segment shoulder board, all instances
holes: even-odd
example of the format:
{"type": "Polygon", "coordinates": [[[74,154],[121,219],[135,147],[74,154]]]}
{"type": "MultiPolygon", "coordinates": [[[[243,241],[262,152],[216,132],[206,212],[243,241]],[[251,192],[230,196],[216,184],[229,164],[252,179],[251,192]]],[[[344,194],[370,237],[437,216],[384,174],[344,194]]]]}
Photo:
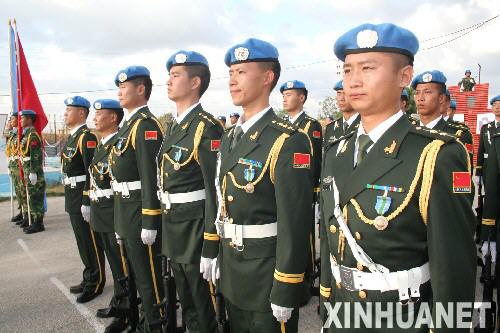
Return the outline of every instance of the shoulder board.
{"type": "Polygon", "coordinates": [[[464,130],[468,130],[468,127],[464,124],[459,123],[455,122],[448,122],[447,125],[453,128],[464,130]]]}
{"type": "Polygon", "coordinates": [[[354,130],[332,141],[329,145],[330,146],[334,145],[339,142],[343,140],[346,140],[353,136],[357,131],[354,131],[354,130]]]}
{"type": "Polygon", "coordinates": [[[298,130],[297,127],[294,126],[289,123],[286,122],[281,120],[272,120],[270,124],[269,125],[277,129],[282,132],[289,134],[290,134],[298,130]]]}
{"type": "Polygon", "coordinates": [[[146,119],[151,118],[151,114],[149,113],[144,112],[140,112],[141,117],[144,119],[146,119]]]}
{"type": "Polygon", "coordinates": [[[409,129],[410,132],[429,138],[434,139],[438,139],[447,142],[455,141],[456,140],[455,136],[449,134],[442,131],[440,131],[432,129],[428,129],[424,127],[418,126],[409,129]]]}
{"type": "Polygon", "coordinates": [[[199,112],[198,114],[203,120],[206,124],[206,125],[213,126],[218,124],[217,120],[212,115],[207,112],[199,112]]]}

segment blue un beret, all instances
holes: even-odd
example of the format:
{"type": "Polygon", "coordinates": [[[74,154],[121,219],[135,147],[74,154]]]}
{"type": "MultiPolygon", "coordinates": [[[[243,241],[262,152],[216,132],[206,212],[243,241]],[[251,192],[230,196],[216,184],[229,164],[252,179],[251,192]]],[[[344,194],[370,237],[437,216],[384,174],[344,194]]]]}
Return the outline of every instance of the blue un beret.
{"type": "Polygon", "coordinates": [[[364,24],[350,30],[336,40],[334,47],[334,52],[338,59],[345,61],[346,55],[355,53],[378,52],[390,52],[403,54],[413,59],[419,48],[419,42],[415,35],[410,31],[390,23],[382,24],[364,24]]]}
{"type": "Polygon", "coordinates": [[[218,116],[217,119],[220,120],[226,121],[226,117],[221,115],[222,116],[218,116]]]}
{"type": "Polygon", "coordinates": [[[230,116],[231,117],[235,117],[239,118],[240,117],[239,113],[233,112],[235,113],[231,113],[230,116]]]}
{"type": "Polygon", "coordinates": [[[190,51],[180,50],[172,55],[167,61],[166,66],[167,70],[170,71],[171,67],[178,65],[188,66],[189,65],[203,65],[209,67],[208,61],[203,55],[199,53],[194,51],[190,51]]]}
{"type": "Polygon", "coordinates": [[[11,118],[13,116],[18,116],[18,111],[17,110],[13,110],[14,111],[10,114],[11,118]]]}
{"type": "Polygon", "coordinates": [[[335,85],[333,89],[336,91],[343,90],[344,90],[343,85],[343,80],[339,80],[341,81],[338,81],[335,85]]]}
{"type": "Polygon", "coordinates": [[[278,62],[279,54],[277,48],[270,43],[265,41],[253,38],[250,38],[245,41],[230,48],[228,50],[225,55],[225,64],[229,67],[233,64],[248,62],[278,62]]]}
{"type": "Polygon", "coordinates": [[[471,70],[469,69],[468,68],[465,72],[466,75],[468,73],[471,74],[471,70]]]}
{"type": "Polygon", "coordinates": [[[117,74],[115,78],[115,85],[119,87],[119,83],[122,83],[138,77],[150,77],[150,73],[148,69],[146,67],[142,66],[130,66],[126,68],[121,70],[117,73],[117,74]]]}
{"type": "Polygon", "coordinates": [[[36,117],[36,113],[32,110],[25,109],[27,110],[21,110],[20,113],[21,116],[31,116],[36,117]]]}
{"type": "Polygon", "coordinates": [[[442,72],[438,70],[433,70],[429,71],[426,71],[416,76],[413,80],[411,84],[412,88],[414,89],[416,88],[418,84],[429,83],[436,83],[441,84],[445,86],[446,84],[447,79],[443,72],[442,72]]]}
{"type": "Polygon", "coordinates": [[[456,101],[452,100],[451,100],[450,103],[450,108],[455,109],[455,111],[457,106],[456,101]]]}
{"type": "Polygon", "coordinates": [[[500,95],[498,95],[494,97],[490,100],[490,105],[493,105],[495,102],[500,101],[500,95]]]}
{"type": "Polygon", "coordinates": [[[94,109],[98,110],[105,109],[110,109],[114,110],[123,111],[123,109],[120,104],[117,100],[109,99],[99,99],[95,101],[93,105],[94,109]]]}
{"type": "Polygon", "coordinates": [[[449,92],[448,88],[446,88],[445,93],[445,94],[447,97],[451,97],[450,90],[449,92]]]}
{"type": "Polygon", "coordinates": [[[85,98],[81,96],[71,96],[73,97],[69,97],[64,100],[65,105],[68,106],[83,107],[89,109],[91,105],[89,101],[85,98]]]}
{"type": "Polygon", "coordinates": [[[296,80],[290,80],[292,81],[288,81],[282,84],[280,88],[280,92],[283,93],[283,91],[287,90],[296,89],[303,89],[307,91],[305,84],[303,82],[296,80]]]}
{"type": "Polygon", "coordinates": [[[402,91],[401,96],[401,98],[405,98],[408,99],[409,97],[408,92],[406,88],[405,87],[402,91]]]}

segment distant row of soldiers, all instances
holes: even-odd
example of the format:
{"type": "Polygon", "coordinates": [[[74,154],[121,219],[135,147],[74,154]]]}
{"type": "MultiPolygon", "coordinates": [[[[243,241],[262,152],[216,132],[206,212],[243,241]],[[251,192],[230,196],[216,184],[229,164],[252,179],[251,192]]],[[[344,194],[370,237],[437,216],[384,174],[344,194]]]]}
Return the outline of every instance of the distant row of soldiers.
{"type": "Polygon", "coordinates": [[[11,218],[11,222],[21,227],[26,234],[36,233],[44,230],[44,225],[43,221],[45,210],[45,181],[43,167],[43,142],[40,136],[34,128],[34,124],[36,117],[36,113],[31,110],[22,110],[19,115],[17,112],[12,113],[7,124],[8,134],[6,146],[6,153],[8,161],[8,171],[11,182],[11,197],[15,196],[19,213],[11,218]],[[22,133],[18,134],[18,119],[21,120],[22,133]]]}
{"type": "MultiPolygon", "coordinates": [[[[377,315],[367,303],[413,304],[416,312],[424,301],[434,310],[438,304],[474,302],[476,259],[474,232],[471,134],[464,125],[443,120],[449,104],[444,73],[429,70],[413,78],[413,60],[419,45],[414,33],[392,24],[364,24],[345,33],[335,43],[334,52],[344,63],[344,80],[335,86],[342,117],[328,125],[323,138],[320,124],[302,111],[308,92],[304,83],[294,79],[279,86],[288,120],[278,118],[269,105],[269,97],[281,74],[278,50],[270,43],[252,38],[230,48],[224,58],[229,70],[229,89],[233,103],[244,110],[234,126],[226,130],[199,102],[211,82],[207,58],[195,51],[178,51],[167,60],[168,97],[177,104],[175,118],[164,130],[147,106],[152,86],[148,68],[133,65],[120,71],[115,78],[119,100],[95,100],[95,125],[102,138],[100,142],[85,126],[91,103],[79,95],[66,99],[65,123],[72,131],[61,155],[66,204],[84,267],[82,282],[69,290],[79,294],[76,302],[85,303],[101,294],[105,283],[104,253],[113,273],[115,292],[108,308],[98,310],[98,317],[115,317],[105,332],[120,332],[128,328],[137,332],[177,331],[175,312],[178,294],[185,326],[189,332],[298,332],[299,308],[309,300],[317,267],[315,257],[315,207],[319,200],[321,258],[320,287],[322,321],[327,322],[326,304],[360,304],[363,311],[377,315]],[[420,120],[413,123],[402,112],[402,90],[412,84],[420,120]],[[176,291],[163,282],[173,275],[176,291]],[[141,311],[137,311],[139,292],[141,311]]],[[[354,318],[340,308],[337,316],[354,330],[354,318]]],[[[379,323],[383,331],[398,324],[388,318],[379,323]]],[[[412,326],[414,332],[429,332],[429,327],[412,326]]],[[[466,330],[450,326],[448,331],[458,332],[466,330]]],[[[331,324],[329,333],[341,329],[331,324]]]]}

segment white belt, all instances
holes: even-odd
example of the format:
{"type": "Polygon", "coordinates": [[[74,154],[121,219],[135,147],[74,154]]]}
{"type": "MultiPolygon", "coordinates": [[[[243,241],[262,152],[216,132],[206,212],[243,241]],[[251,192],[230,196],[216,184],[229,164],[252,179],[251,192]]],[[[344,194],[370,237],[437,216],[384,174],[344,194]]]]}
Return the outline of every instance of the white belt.
{"type": "Polygon", "coordinates": [[[252,238],[257,239],[277,236],[277,222],[261,225],[241,225],[225,222],[217,222],[217,231],[220,237],[228,239],[231,238],[232,242],[237,248],[238,250],[243,251],[244,246],[242,241],[245,239],[252,238]]]}
{"type": "Polygon", "coordinates": [[[86,180],[86,176],[84,175],[79,175],[81,176],[70,177],[66,177],[66,175],[63,179],[63,184],[66,185],[70,185],[71,189],[72,188],[76,187],[76,183],[83,182],[87,181],[86,180]]]}
{"type": "Polygon", "coordinates": [[[174,193],[162,192],[158,191],[159,198],[164,205],[166,209],[170,209],[171,205],[172,204],[193,202],[203,200],[206,198],[205,189],[183,193],[174,193]]]}
{"type": "Polygon", "coordinates": [[[101,188],[94,190],[89,190],[89,198],[94,201],[96,201],[100,198],[105,197],[109,199],[109,198],[113,196],[113,191],[111,188],[107,189],[99,189],[101,188]]]}
{"type": "Polygon", "coordinates": [[[17,156],[11,156],[10,158],[9,156],[9,161],[14,161],[18,160],[19,157],[17,156]]]}
{"type": "Polygon", "coordinates": [[[336,281],[340,283],[346,290],[354,291],[355,290],[375,290],[383,292],[391,290],[398,290],[400,301],[408,301],[410,297],[415,298],[420,298],[419,286],[430,280],[430,271],[428,262],[421,266],[402,271],[384,273],[380,272],[370,273],[372,272],[363,272],[355,268],[351,268],[339,265],[334,258],[330,257],[332,273],[336,281]]]}
{"type": "Polygon", "coordinates": [[[488,158],[488,153],[484,153],[483,156],[484,158],[488,158]]]}
{"type": "Polygon", "coordinates": [[[111,183],[113,191],[120,193],[122,193],[122,197],[126,198],[130,197],[129,191],[138,190],[139,190],[143,187],[141,187],[141,183],[140,181],[126,182],[122,182],[112,181],[112,183],[111,183]]]}
{"type": "Polygon", "coordinates": [[[25,157],[21,159],[23,160],[21,161],[25,162],[30,161],[31,158],[29,157],[25,157]]]}

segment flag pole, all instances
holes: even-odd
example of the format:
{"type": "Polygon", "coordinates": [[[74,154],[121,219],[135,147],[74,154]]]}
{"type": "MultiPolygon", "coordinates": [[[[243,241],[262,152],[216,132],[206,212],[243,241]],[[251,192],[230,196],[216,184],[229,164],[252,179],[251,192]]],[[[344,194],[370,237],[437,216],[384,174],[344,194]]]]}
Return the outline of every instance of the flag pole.
{"type": "MultiPolygon", "coordinates": [[[[14,27],[16,42],[16,52],[18,79],[18,90],[19,102],[18,125],[18,133],[19,159],[21,162],[21,156],[20,152],[22,148],[20,135],[21,135],[20,130],[21,124],[20,119],[20,115],[22,107],[22,85],[20,73],[21,73],[20,68],[20,62],[19,41],[16,21],[14,18],[14,27]]],[[[23,180],[25,184],[26,196],[28,214],[28,218],[29,226],[31,226],[32,222],[31,216],[30,197],[28,186],[28,180],[25,179],[24,168],[23,171],[23,180]]],[[[24,165],[21,163],[21,167],[24,165]]]]}
{"type": "MultiPolygon", "coordinates": [[[[11,56],[12,52],[11,47],[12,49],[11,30],[11,21],[9,18],[8,23],[8,28],[9,26],[8,32],[9,54],[9,75],[10,79],[9,84],[10,82],[11,102],[11,115],[13,114],[14,110],[14,104],[13,100],[14,96],[12,96],[12,58],[11,56]]],[[[15,217],[14,216],[14,212],[13,191],[13,176],[9,171],[10,189],[10,200],[11,214],[11,218],[15,217]]],[[[7,122],[10,121],[10,117],[7,117],[7,122]]],[[[18,152],[12,151],[14,152],[10,152],[10,154],[16,153],[18,152]]],[[[7,157],[10,159],[11,155],[7,157]]]]}

